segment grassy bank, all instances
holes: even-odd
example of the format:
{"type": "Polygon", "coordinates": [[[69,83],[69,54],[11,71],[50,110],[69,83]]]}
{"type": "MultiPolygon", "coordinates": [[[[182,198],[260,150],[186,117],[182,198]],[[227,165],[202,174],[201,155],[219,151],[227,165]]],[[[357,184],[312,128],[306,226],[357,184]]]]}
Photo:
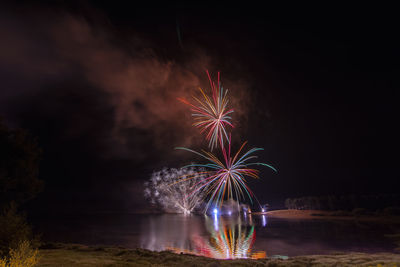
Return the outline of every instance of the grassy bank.
{"type": "Polygon", "coordinates": [[[135,249],[131,250],[122,248],[110,247],[89,246],[69,244],[46,244],[40,250],[40,260],[38,266],[138,266],[241,266],[355,266],[400,266],[400,254],[383,253],[375,254],[353,253],[344,254],[324,255],[303,256],[293,257],[286,260],[278,259],[242,260],[219,260],[189,255],[178,255],[167,251],[161,252],[154,252],[142,249],[135,249]]]}

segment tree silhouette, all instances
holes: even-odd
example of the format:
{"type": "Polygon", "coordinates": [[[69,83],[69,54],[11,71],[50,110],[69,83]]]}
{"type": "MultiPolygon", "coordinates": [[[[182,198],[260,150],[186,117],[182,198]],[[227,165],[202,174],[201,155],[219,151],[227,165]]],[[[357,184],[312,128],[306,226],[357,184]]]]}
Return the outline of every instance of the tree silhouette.
{"type": "Polygon", "coordinates": [[[41,150],[38,146],[37,141],[29,135],[26,131],[19,129],[12,130],[7,127],[0,117],[0,207],[1,209],[10,203],[21,204],[35,197],[41,190],[43,186],[43,181],[38,178],[39,164],[41,156],[41,150]]]}

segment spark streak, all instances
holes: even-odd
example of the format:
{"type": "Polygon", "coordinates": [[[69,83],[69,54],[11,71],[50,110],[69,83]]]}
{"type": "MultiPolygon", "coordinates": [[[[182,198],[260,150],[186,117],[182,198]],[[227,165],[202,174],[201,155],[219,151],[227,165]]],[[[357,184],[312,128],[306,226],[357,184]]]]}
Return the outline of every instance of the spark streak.
{"type": "Polygon", "coordinates": [[[228,141],[227,127],[234,127],[231,121],[231,114],[234,110],[228,108],[229,101],[227,96],[228,90],[224,91],[224,90],[220,82],[220,74],[218,71],[218,76],[217,85],[213,82],[208,71],[206,71],[207,73],[212,91],[212,96],[208,96],[203,89],[199,88],[202,98],[193,97],[196,104],[192,104],[182,98],[179,98],[180,101],[191,107],[192,115],[194,117],[194,121],[193,125],[200,129],[200,132],[205,134],[206,139],[209,143],[209,146],[211,150],[218,146],[223,147],[225,142],[228,141]]]}
{"type": "Polygon", "coordinates": [[[206,212],[210,206],[217,206],[221,207],[224,199],[235,199],[239,201],[248,197],[251,202],[254,195],[247,185],[246,177],[257,179],[259,178],[259,171],[248,167],[255,165],[268,167],[277,172],[275,168],[268,164],[257,162],[248,162],[258,157],[251,154],[264,149],[260,148],[252,148],[242,155],[240,155],[247,142],[244,142],[236,154],[232,158],[231,153],[231,146],[229,141],[228,151],[224,148],[222,148],[223,160],[221,160],[213,153],[202,150],[202,153],[183,147],[178,147],[175,149],[185,150],[195,154],[207,160],[209,163],[194,163],[183,167],[198,167],[206,169],[202,174],[205,178],[196,183],[193,187],[193,191],[189,195],[194,195],[198,193],[204,193],[210,197],[205,208],[206,212]]]}

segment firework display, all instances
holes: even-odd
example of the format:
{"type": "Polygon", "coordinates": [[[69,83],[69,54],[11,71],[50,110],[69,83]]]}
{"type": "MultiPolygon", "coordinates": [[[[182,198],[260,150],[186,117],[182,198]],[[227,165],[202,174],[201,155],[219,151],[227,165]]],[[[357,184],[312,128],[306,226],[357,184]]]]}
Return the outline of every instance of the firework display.
{"type": "Polygon", "coordinates": [[[145,182],[145,189],[144,191],[145,197],[149,199],[151,203],[159,205],[165,212],[189,214],[202,203],[204,197],[204,193],[192,194],[191,193],[193,186],[199,184],[204,178],[203,174],[195,168],[170,169],[164,168],[165,169],[153,173],[149,181],[145,182]]]}
{"type": "MultiPolygon", "coordinates": [[[[230,115],[234,109],[227,109],[228,101],[227,91],[224,92],[220,82],[220,74],[218,73],[217,86],[211,79],[210,74],[207,72],[212,91],[212,96],[207,96],[201,88],[200,90],[203,96],[203,101],[196,98],[197,106],[189,103],[181,98],[181,101],[191,106],[195,121],[193,125],[202,129],[202,132],[207,131],[206,138],[209,142],[209,146],[211,150],[219,145],[223,157],[218,157],[216,154],[203,150],[199,152],[183,147],[177,147],[176,149],[186,150],[195,154],[206,160],[206,163],[196,163],[185,166],[188,167],[200,167],[206,169],[202,174],[205,178],[194,184],[193,189],[189,196],[200,194],[207,196],[206,212],[211,206],[220,207],[225,199],[234,199],[238,201],[244,200],[247,196],[251,203],[254,195],[247,185],[246,177],[258,179],[259,171],[250,167],[255,165],[268,167],[276,172],[275,168],[268,164],[251,161],[258,157],[252,154],[263,149],[261,148],[253,148],[242,154],[241,153],[247,142],[243,143],[240,148],[232,158],[231,153],[231,139],[227,132],[226,126],[233,128],[230,115]],[[225,141],[228,143],[227,147],[223,145],[225,141]]],[[[218,212],[218,209],[213,210],[218,212]]]]}
{"type": "Polygon", "coordinates": [[[177,147],[176,149],[185,150],[198,155],[207,162],[203,163],[192,163],[178,170],[174,169],[169,170],[165,169],[160,172],[154,172],[151,178],[145,185],[145,194],[153,204],[157,204],[162,207],[164,211],[188,214],[205,202],[205,214],[212,206],[213,212],[217,214],[226,200],[237,201],[239,208],[239,203],[248,199],[253,203],[253,198],[257,200],[247,183],[247,178],[259,179],[259,171],[252,166],[265,166],[277,172],[275,168],[268,164],[253,161],[257,158],[254,153],[264,149],[260,148],[252,148],[243,153],[246,142],[244,142],[235,154],[231,154],[231,134],[228,130],[234,128],[230,116],[234,110],[228,107],[228,90],[224,91],[220,81],[220,74],[218,73],[217,83],[213,82],[207,70],[208,77],[211,87],[211,95],[207,95],[200,87],[202,98],[194,97],[195,105],[181,98],[180,100],[191,107],[192,115],[194,119],[193,125],[201,130],[208,142],[210,151],[201,150],[200,152],[184,147],[177,147]],[[220,153],[213,152],[213,148],[219,148],[220,153]]]}
{"type": "Polygon", "coordinates": [[[258,158],[253,153],[264,149],[260,148],[253,148],[249,150],[241,155],[241,151],[242,151],[247,142],[244,142],[240,148],[232,158],[231,153],[231,147],[229,142],[228,151],[224,148],[222,149],[223,159],[222,161],[214,154],[210,152],[202,151],[204,153],[200,153],[190,149],[182,147],[177,147],[177,149],[185,150],[193,153],[207,160],[207,163],[201,164],[194,163],[187,166],[188,167],[200,167],[206,169],[202,173],[205,178],[196,183],[194,189],[190,195],[202,194],[205,192],[209,199],[206,206],[206,211],[214,202],[214,205],[220,207],[225,199],[236,199],[237,201],[244,200],[247,195],[251,202],[254,195],[246,183],[246,177],[256,178],[257,180],[259,171],[255,169],[250,168],[250,166],[257,165],[265,166],[271,168],[276,172],[276,169],[270,165],[258,162],[249,162],[252,160],[258,158]]]}
{"type": "Polygon", "coordinates": [[[234,112],[233,109],[229,109],[228,106],[229,101],[227,96],[228,90],[225,91],[221,85],[219,71],[218,74],[217,85],[213,82],[210,75],[207,70],[207,72],[212,92],[212,96],[209,96],[199,87],[202,97],[201,98],[193,97],[195,101],[195,105],[190,103],[184,99],[179,98],[180,101],[190,106],[194,120],[193,125],[200,129],[201,133],[204,133],[207,141],[209,142],[209,146],[212,151],[217,146],[224,147],[224,142],[228,141],[228,127],[234,127],[231,120],[230,114],[234,112]]]}

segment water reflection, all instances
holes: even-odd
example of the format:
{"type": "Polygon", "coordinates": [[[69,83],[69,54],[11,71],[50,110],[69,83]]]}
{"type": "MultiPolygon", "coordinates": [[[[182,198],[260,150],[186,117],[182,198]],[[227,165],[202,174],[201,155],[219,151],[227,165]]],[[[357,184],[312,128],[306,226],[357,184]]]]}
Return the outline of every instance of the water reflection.
{"type": "Polygon", "coordinates": [[[275,255],[286,255],[290,256],[324,254],[329,254],[337,252],[362,252],[366,253],[395,252],[396,244],[386,235],[400,233],[400,224],[396,223],[350,220],[284,220],[255,214],[238,217],[232,211],[232,216],[219,216],[216,221],[212,215],[208,217],[201,216],[157,215],[111,215],[64,216],[41,217],[39,221],[33,221],[34,225],[38,225],[37,232],[43,234],[42,239],[48,242],[81,243],[87,245],[121,246],[133,249],[139,247],[159,251],[175,247],[177,252],[184,251],[204,255],[209,250],[209,254],[217,254],[221,257],[233,257],[239,254],[249,257],[255,257],[254,252],[260,250],[268,252],[268,257],[275,255]],[[247,249],[245,244],[249,244],[247,249]],[[237,251],[246,251],[241,253],[237,251]]]}
{"type": "MultiPolygon", "coordinates": [[[[255,226],[251,215],[245,217],[237,216],[219,216],[215,214],[211,216],[199,217],[194,216],[190,217],[183,216],[179,217],[167,215],[159,216],[157,219],[149,218],[149,222],[145,226],[146,230],[142,240],[142,247],[152,250],[170,250],[179,253],[185,253],[221,259],[251,258],[256,259],[266,257],[266,251],[260,251],[256,252],[252,251],[256,236],[255,226]]],[[[264,215],[261,219],[262,226],[267,226],[267,220],[264,215]]]]}
{"type": "MultiPolygon", "coordinates": [[[[195,250],[190,252],[190,253],[203,256],[221,259],[250,258],[266,258],[266,252],[260,252],[252,253],[252,249],[255,241],[256,235],[255,227],[250,220],[244,220],[240,217],[220,217],[214,216],[211,223],[211,217],[206,217],[205,221],[206,229],[208,230],[209,236],[192,236],[193,243],[195,244],[195,250]],[[214,228],[209,226],[213,224],[214,228]]],[[[251,219],[251,215],[247,217],[251,219]]]]}
{"type": "Polygon", "coordinates": [[[266,227],[267,225],[267,219],[266,215],[262,215],[262,227],[266,227]]]}
{"type": "Polygon", "coordinates": [[[170,247],[175,247],[188,249],[192,249],[191,236],[196,234],[200,235],[203,231],[204,226],[203,225],[202,217],[192,216],[161,215],[150,217],[143,221],[142,226],[140,240],[140,247],[156,251],[160,251],[168,249],[170,247]]]}

